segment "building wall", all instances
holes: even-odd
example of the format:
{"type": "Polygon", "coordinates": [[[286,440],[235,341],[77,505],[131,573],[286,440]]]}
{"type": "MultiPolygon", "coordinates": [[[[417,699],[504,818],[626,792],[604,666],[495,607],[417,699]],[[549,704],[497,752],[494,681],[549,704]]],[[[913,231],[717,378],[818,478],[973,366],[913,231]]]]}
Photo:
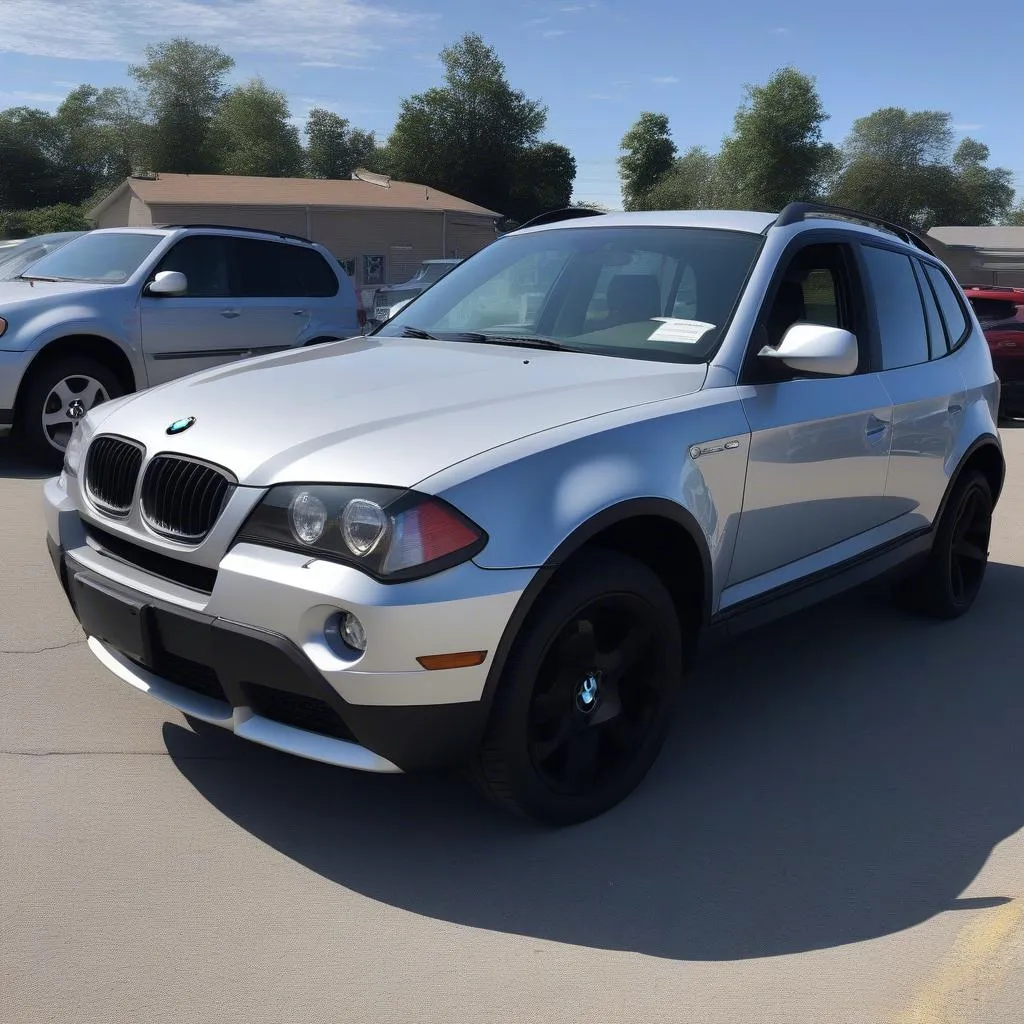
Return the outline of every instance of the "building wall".
{"type": "Polygon", "coordinates": [[[493,223],[489,218],[473,218],[449,213],[447,229],[447,250],[444,254],[444,258],[466,258],[481,250],[495,240],[496,235],[493,223]]]}
{"type": "Polygon", "coordinates": [[[151,204],[152,224],[173,224],[202,223],[267,230],[306,236],[307,226],[305,209],[301,207],[258,207],[224,204],[219,205],[193,204],[151,204]]]}

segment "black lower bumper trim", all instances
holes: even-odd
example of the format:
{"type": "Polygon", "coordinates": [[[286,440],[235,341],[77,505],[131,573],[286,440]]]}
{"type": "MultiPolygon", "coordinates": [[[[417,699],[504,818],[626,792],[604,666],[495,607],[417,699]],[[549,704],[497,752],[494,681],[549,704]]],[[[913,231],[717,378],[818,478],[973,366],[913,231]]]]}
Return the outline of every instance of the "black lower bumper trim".
{"type": "Polygon", "coordinates": [[[15,417],[14,410],[6,409],[0,409],[0,426],[8,427],[13,425],[15,421],[15,417]]]}
{"type": "Polygon", "coordinates": [[[448,705],[400,706],[350,705],[332,688],[295,644],[275,633],[169,605],[100,578],[65,555],[48,537],[49,552],[75,614],[86,630],[155,675],[191,691],[236,706],[245,706],[266,718],[326,736],[353,741],[409,772],[465,761],[479,743],[485,720],[481,702],[448,705]]]}

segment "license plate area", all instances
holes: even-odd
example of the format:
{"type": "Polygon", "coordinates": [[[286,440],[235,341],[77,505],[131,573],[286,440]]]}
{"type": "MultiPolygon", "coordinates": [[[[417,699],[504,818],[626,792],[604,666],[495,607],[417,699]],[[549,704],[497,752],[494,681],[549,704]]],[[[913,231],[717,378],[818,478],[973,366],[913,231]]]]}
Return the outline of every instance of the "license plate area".
{"type": "Polygon", "coordinates": [[[107,643],[130,658],[145,665],[152,665],[152,620],[151,609],[144,601],[112,591],[82,573],[75,573],[70,577],[73,598],[80,623],[87,634],[107,643]]]}

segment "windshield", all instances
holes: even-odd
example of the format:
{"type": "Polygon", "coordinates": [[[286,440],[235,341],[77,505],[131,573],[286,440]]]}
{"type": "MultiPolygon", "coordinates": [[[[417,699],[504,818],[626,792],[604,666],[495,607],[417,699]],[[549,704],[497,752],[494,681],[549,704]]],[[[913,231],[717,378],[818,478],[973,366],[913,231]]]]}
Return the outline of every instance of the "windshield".
{"type": "Polygon", "coordinates": [[[504,236],[458,267],[402,310],[377,333],[386,336],[401,336],[408,327],[444,340],[541,339],[579,351],[634,358],[684,362],[704,362],[720,340],[764,239],[761,235],[699,228],[594,226],[504,236]]]}
{"type": "Polygon", "coordinates": [[[162,239],[164,235],[139,232],[93,232],[73,240],[40,259],[25,276],[31,278],[118,284],[128,280],[162,239]]]}
{"type": "Polygon", "coordinates": [[[42,257],[74,238],[79,237],[81,233],[70,233],[39,236],[27,239],[15,246],[8,248],[0,248],[0,280],[6,281],[15,279],[42,257]]]}

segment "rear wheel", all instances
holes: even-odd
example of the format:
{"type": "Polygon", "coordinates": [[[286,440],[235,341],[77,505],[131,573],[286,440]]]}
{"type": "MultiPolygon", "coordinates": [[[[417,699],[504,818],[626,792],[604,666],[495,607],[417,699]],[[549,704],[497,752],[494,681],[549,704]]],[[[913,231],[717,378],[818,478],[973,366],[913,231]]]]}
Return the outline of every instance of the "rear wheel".
{"type": "Polygon", "coordinates": [[[116,374],[104,364],[88,356],[65,355],[48,359],[32,370],[19,398],[18,430],[27,453],[38,464],[53,468],[59,467],[76,421],[93,407],[123,394],[124,389],[116,374]]]}
{"type": "Polygon", "coordinates": [[[971,608],[982,586],[987,566],[993,504],[991,489],[986,477],[979,470],[967,470],[958,481],[944,512],[927,562],[919,574],[901,584],[895,591],[899,601],[912,609],[937,619],[954,619],[964,614],[971,608]]]}
{"type": "Polygon", "coordinates": [[[488,796],[524,816],[551,825],[571,824],[599,815],[625,798],[643,779],[663,745],[683,672],[683,646],[678,618],[672,598],[652,569],[613,551],[586,556],[543,595],[516,642],[500,682],[487,732],[475,765],[477,781],[488,796]]]}

